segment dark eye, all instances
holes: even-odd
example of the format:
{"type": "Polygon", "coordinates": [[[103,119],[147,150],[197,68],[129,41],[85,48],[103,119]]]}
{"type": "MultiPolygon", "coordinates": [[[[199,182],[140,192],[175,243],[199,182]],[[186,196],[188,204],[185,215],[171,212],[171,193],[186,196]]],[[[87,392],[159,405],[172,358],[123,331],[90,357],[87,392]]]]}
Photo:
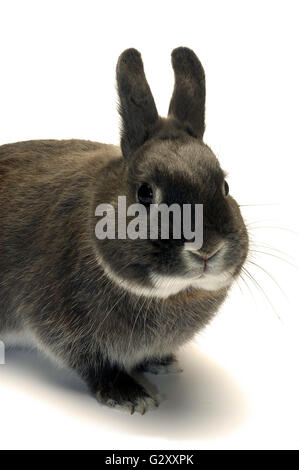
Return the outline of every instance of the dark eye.
{"type": "Polygon", "coordinates": [[[143,183],[138,190],[138,196],[139,202],[147,207],[153,202],[153,193],[152,189],[147,183],[143,183]]]}
{"type": "Polygon", "coordinates": [[[227,196],[228,196],[229,192],[229,186],[226,180],[225,179],[223,187],[224,195],[227,196]]]}

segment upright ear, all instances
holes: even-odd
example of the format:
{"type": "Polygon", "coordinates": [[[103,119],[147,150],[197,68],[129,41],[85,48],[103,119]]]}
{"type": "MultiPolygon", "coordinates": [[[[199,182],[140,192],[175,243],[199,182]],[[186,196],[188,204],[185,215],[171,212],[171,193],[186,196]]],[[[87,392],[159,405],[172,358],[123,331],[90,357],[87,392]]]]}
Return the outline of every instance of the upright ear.
{"type": "Polygon", "coordinates": [[[123,52],[119,58],[116,71],[118,92],[119,96],[119,111],[122,119],[121,140],[121,146],[123,154],[126,158],[146,141],[157,123],[159,118],[153,97],[146,79],[144,72],[143,64],[140,53],[135,49],[128,49],[123,52]]]}
{"type": "Polygon", "coordinates": [[[190,134],[202,139],[205,128],[205,75],[204,70],[199,60],[193,51],[184,47],[180,47],[173,50],[172,55],[172,64],[175,76],[175,85],[169,108],[169,116],[173,116],[186,126],[190,134]]]}

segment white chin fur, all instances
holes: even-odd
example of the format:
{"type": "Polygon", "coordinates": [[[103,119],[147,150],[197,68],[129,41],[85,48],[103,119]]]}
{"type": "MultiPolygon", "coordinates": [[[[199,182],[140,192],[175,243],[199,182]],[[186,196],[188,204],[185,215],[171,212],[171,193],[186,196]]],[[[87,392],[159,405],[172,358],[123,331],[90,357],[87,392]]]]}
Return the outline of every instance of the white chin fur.
{"type": "Polygon", "coordinates": [[[133,294],[139,296],[162,298],[162,299],[178,293],[190,287],[197,289],[212,291],[215,291],[228,286],[232,283],[233,279],[232,275],[227,271],[217,274],[211,274],[207,273],[200,277],[195,279],[186,279],[182,277],[167,276],[154,273],[151,276],[151,281],[154,287],[148,287],[132,282],[127,281],[121,277],[111,269],[109,265],[99,258],[98,257],[98,262],[107,275],[115,284],[133,294]]]}
{"type": "Polygon", "coordinates": [[[215,275],[216,274],[203,274],[200,278],[191,280],[193,279],[176,278],[168,276],[163,276],[156,274],[152,276],[152,280],[156,287],[155,291],[157,292],[159,297],[167,297],[175,294],[190,287],[201,290],[215,291],[229,286],[232,282],[233,279],[231,273],[227,272],[223,272],[223,273],[215,275]]]}

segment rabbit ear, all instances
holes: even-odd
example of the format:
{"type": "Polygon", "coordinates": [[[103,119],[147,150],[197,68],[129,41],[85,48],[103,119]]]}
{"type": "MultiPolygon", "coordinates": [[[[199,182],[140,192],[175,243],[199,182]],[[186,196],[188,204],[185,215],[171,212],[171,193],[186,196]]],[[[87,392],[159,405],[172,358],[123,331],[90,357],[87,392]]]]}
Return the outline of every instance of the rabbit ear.
{"type": "Polygon", "coordinates": [[[159,119],[155,103],[144,73],[143,63],[139,52],[135,49],[128,49],[123,52],[119,58],[116,71],[118,92],[119,96],[119,112],[122,118],[121,141],[121,146],[124,156],[127,157],[146,141],[159,119]]]}
{"type": "Polygon", "coordinates": [[[193,51],[184,47],[180,47],[173,50],[172,55],[172,64],[175,76],[175,85],[169,108],[169,115],[174,117],[184,124],[192,135],[202,139],[205,127],[205,76],[203,67],[193,51]]]}

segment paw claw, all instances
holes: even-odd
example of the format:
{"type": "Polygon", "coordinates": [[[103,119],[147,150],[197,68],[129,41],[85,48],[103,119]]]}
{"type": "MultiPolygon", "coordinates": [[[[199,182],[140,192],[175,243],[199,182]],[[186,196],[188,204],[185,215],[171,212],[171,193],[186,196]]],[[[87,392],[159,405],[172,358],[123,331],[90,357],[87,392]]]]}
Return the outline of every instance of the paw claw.
{"type": "Polygon", "coordinates": [[[156,408],[159,404],[158,399],[149,395],[149,393],[139,384],[131,378],[126,381],[126,388],[123,383],[117,388],[115,382],[112,387],[107,390],[98,390],[96,397],[99,402],[117,410],[127,411],[132,416],[135,412],[143,415],[148,411],[156,408]]]}

